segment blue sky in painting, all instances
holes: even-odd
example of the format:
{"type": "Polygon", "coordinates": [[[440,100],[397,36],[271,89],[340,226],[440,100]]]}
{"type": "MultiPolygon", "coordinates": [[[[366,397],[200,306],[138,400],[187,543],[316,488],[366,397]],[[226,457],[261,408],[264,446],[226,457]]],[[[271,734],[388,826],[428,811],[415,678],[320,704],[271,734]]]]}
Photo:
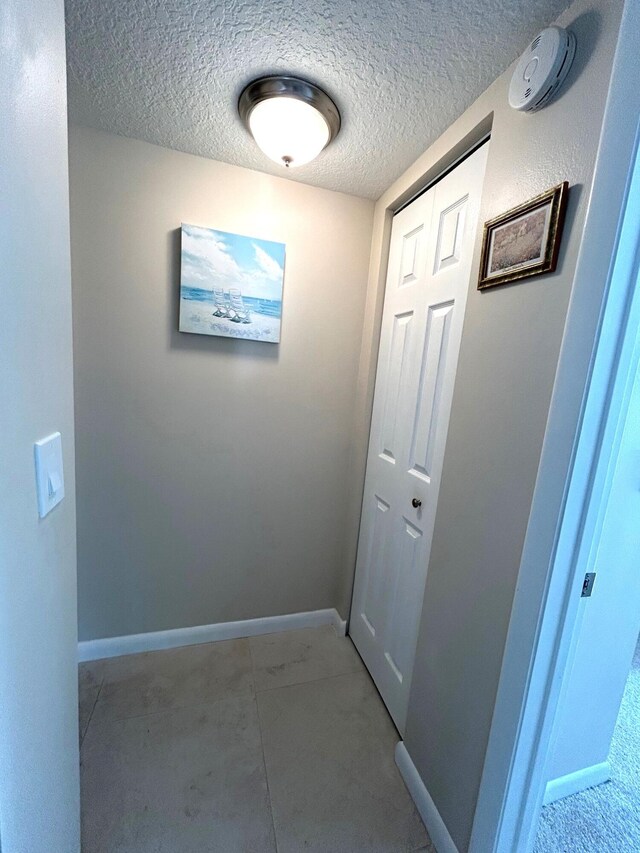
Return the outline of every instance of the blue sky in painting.
{"type": "Polygon", "coordinates": [[[284,244],[247,237],[212,229],[182,224],[181,286],[212,290],[216,287],[222,287],[226,290],[236,286],[244,296],[274,300],[282,300],[285,251],[284,244]]]}

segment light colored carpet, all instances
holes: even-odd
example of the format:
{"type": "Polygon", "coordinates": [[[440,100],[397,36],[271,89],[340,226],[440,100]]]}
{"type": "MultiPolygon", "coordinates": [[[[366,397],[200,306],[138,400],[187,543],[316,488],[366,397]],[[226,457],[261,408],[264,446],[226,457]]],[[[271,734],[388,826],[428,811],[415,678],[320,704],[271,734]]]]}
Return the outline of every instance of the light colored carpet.
{"type": "Polygon", "coordinates": [[[544,807],[535,844],[535,853],[639,853],[640,849],[640,646],[639,642],[627,683],[610,751],[612,779],[608,782],[544,807]]]}

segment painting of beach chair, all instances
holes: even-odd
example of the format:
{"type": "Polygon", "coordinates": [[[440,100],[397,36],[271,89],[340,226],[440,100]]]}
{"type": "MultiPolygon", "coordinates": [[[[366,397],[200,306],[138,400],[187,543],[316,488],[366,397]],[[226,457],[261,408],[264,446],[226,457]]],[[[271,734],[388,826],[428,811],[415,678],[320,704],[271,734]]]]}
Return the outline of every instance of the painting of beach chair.
{"type": "Polygon", "coordinates": [[[183,223],[181,231],[180,305],[178,329],[182,332],[273,343],[280,343],[285,256],[286,246],[281,243],[183,223]]]}
{"type": "Polygon", "coordinates": [[[216,287],[213,291],[215,309],[212,316],[219,317],[229,317],[229,306],[225,296],[224,289],[220,287],[216,287]]]}
{"type": "Polygon", "coordinates": [[[240,290],[236,288],[230,288],[229,290],[230,308],[228,316],[231,321],[237,323],[242,323],[247,324],[251,323],[250,312],[249,308],[245,306],[240,290]]]}

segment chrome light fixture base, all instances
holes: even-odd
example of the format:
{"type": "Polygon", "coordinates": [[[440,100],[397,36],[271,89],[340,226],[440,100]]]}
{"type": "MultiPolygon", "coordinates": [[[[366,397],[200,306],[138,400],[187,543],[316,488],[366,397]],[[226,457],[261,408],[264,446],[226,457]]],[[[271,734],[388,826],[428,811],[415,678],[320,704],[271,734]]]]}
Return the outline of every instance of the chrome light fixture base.
{"type": "MultiPolygon", "coordinates": [[[[252,133],[250,122],[251,113],[257,106],[265,101],[276,98],[290,98],[308,105],[317,111],[325,121],[328,129],[328,136],[324,148],[334,139],[340,130],[341,120],[339,111],[335,103],[324,91],[314,84],[297,77],[289,76],[273,75],[257,79],[248,84],[241,93],[238,103],[238,111],[241,119],[248,131],[252,133]]],[[[291,161],[287,162],[288,158],[284,156],[281,159],[285,166],[291,165],[291,161]]]]}

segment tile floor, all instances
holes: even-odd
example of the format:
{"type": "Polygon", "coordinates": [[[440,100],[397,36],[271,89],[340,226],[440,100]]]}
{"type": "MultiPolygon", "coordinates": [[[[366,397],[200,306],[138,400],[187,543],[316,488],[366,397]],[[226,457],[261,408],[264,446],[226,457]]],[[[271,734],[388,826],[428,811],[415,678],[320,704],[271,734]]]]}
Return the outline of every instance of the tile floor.
{"type": "Polygon", "coordinates": [[[329,626],[85,663],[80,666],[80,714],[83,853],[285,853],[312,851],[316,853],[397,853],[413,851],[435,851],[394,764],[393,751],[399,737],[352,643],[329,626]]]}

